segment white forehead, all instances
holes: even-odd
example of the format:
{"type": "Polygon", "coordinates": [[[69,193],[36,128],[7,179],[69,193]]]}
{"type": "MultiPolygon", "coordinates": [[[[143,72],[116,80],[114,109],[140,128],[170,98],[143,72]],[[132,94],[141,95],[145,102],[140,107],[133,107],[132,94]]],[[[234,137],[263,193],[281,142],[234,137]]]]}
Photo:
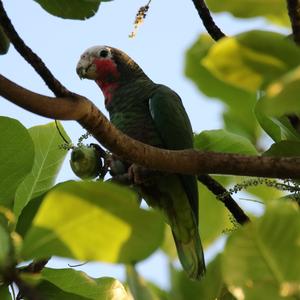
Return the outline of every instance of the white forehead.
{"type": "Polygon", "coordinates": [[[83,54],[84,55],[92,55],[96,56],[103,50],[108,50],[110,53],[110,47],[103,45],[97,45],[99,46],[94,46],[87,49],[85,51],[83,54]]]}

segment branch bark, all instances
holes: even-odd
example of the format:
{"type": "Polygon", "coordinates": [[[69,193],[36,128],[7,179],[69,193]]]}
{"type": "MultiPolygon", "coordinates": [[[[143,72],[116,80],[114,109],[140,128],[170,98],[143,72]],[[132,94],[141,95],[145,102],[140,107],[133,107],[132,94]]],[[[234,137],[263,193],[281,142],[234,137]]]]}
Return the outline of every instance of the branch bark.
{"type": "Polygon", "coordinates": [[[0,95],[12,102],[30,111],[48,118],[64,120],[73,120],[77,121],[85,128],[103,145],[113,153],[129,161],[134,162],[150,169],[174,173],[191,174],[224,174],[276,178],[300,178],[300,157],[270,157],[250,156],[235,154],[224,153],[204,152],[190,149],[180,151],[160,149],[144,144],[125,135],[115,128],[93,103],[84,97],[79,95],[74,95],[70,97],[58,98],[52,98],[35,93],[23,88],[0,75],[0,95]]]}
{"type": "Polygon", "coordinates": [[[300,1],[298,0],[287,0],[287,4],[288,12],[290,19],[293,33],[293,37],[296,44],[300,45],[300,1]]]}
{"type": "Polygon", "coordinates": [[[192,0],[197,11],[201,19],[203,24],[207,31],[214,40],[217,41],[222,38],[226,36],[217,25],[216,25],[204,0],[192,0]]]}

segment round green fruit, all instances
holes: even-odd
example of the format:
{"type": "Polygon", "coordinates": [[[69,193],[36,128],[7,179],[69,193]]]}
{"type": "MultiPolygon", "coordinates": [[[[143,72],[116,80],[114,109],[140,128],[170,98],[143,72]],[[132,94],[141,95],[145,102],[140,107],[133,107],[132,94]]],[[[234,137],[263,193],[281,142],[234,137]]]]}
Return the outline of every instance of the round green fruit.
{"type": "Polygon", "coordinates": [[[100,174],[102,167],[102,161],[100,157],[99,153],[95,147],[91,146],[82,146],[76,148],[72,150],[71,154],[70,165],[73,171],[79,178],[84,179],[92,179],[96,178],[100,174]]]}

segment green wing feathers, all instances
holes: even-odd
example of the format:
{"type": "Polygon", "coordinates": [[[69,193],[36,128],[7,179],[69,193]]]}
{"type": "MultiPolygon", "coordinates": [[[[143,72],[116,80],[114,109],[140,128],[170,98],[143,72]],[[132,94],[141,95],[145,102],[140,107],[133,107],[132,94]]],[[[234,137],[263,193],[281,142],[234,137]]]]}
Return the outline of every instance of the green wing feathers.
{"type": "MultiPolygon", "coordinates": [[[[198,230],[198,193],[196,177],[187,175],[166,175],[161,177],[157,184],[160,196],[159,205],[163,210],[171,227],[179,258],[183,267],[191,279],[198,279],[205,273],[205,266],[202,246],[198,230]]],[[[193,134],[190,122],[179,96],[166,86],[160,85],[149,101],[149,106],[150,112],[155,124],[155,127],[166,149],[179,150],[184,149],[193,148],[193,134]]]]}

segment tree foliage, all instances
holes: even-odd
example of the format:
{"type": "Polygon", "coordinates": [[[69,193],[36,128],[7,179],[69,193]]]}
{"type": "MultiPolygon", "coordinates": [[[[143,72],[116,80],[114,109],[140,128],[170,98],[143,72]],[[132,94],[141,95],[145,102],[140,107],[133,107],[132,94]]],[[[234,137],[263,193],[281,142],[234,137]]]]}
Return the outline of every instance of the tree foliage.
{"type": "MultiPolygon", "coordinates": [[[[297,181],[268,182],[256,181],[247,184],[243,179],[231,176],[216,178],[225,186],[232,188],[226,195],[244,189],[264,206],[264,215],[251,217],[251,223],[240,226],[216,197],[204,185],[199,183],[200,203],[200,231],[206,248],[222,237],[227,237],[224,251],[209,262],[205,278],[199,282],[191,282],[182,271],[175,267],[177,259],[169,230],[160,214],[149,209],[140,208],[137,194],[130,188],[106,182],[80,181],[55,184],[55,180],[67,152],[61,145],[62,141],[54,123],[27,129],[16,120],[1,116],[0,121],[0,294],[0,299],[13,299],[7,285],[14,282],[28,299],[66,299],[115,299],[160,300],[216,299],[221,300],[300,299],[300,224],[299,211],[300,187],[297,181]],[[110,277],[92,278],[82,272],[71,269],[41,268],[35,272],[29,271],[41,261],[55,255],[85,261],[96,261],[125,265],[127,277],[125,283],[110,277]],[[159,249],[163,250],[170,263],[171,288],[166,291],[143,279],[135,268],[135,264],[145,259],[159,249]],[[28,265],[28,259],[34,262],[28,265]],[[18,267],[22,263],[26,267],[18,267]]],[[[202,132],[195,136],[195,148],[206,151],[254,155],[299,156],[300,131],[290,117],[300,117],[300,51],[298,45],[285,35],[269,31],[255,30],[220,39],[216,43],[206,34],[201,34],[186,53],[185,72],[203,94],[224,104],[223,129],[202,132]],[[267,135],[274,142],[267,148],[261,141],[267,135]]],[[[248,1],[227,1],[207,0],[208,6],[215,12],[228,12],[239,18],[265,17],[268,21],[285,26],[289,24],[284,1],[274,0],[267,3],[248,1]]],[[[92,17],[100,6],[101,0],[89,1],[85,0],[67,1],[35,0],[49,13],[62,18],[83,20],[92,17]]],[[[5,54],[9,48],[8,38],[0,26],[0,53],[5,54]]],[[[58,125],[65,138],[70,141],[62,125],[58,125]]]]}

